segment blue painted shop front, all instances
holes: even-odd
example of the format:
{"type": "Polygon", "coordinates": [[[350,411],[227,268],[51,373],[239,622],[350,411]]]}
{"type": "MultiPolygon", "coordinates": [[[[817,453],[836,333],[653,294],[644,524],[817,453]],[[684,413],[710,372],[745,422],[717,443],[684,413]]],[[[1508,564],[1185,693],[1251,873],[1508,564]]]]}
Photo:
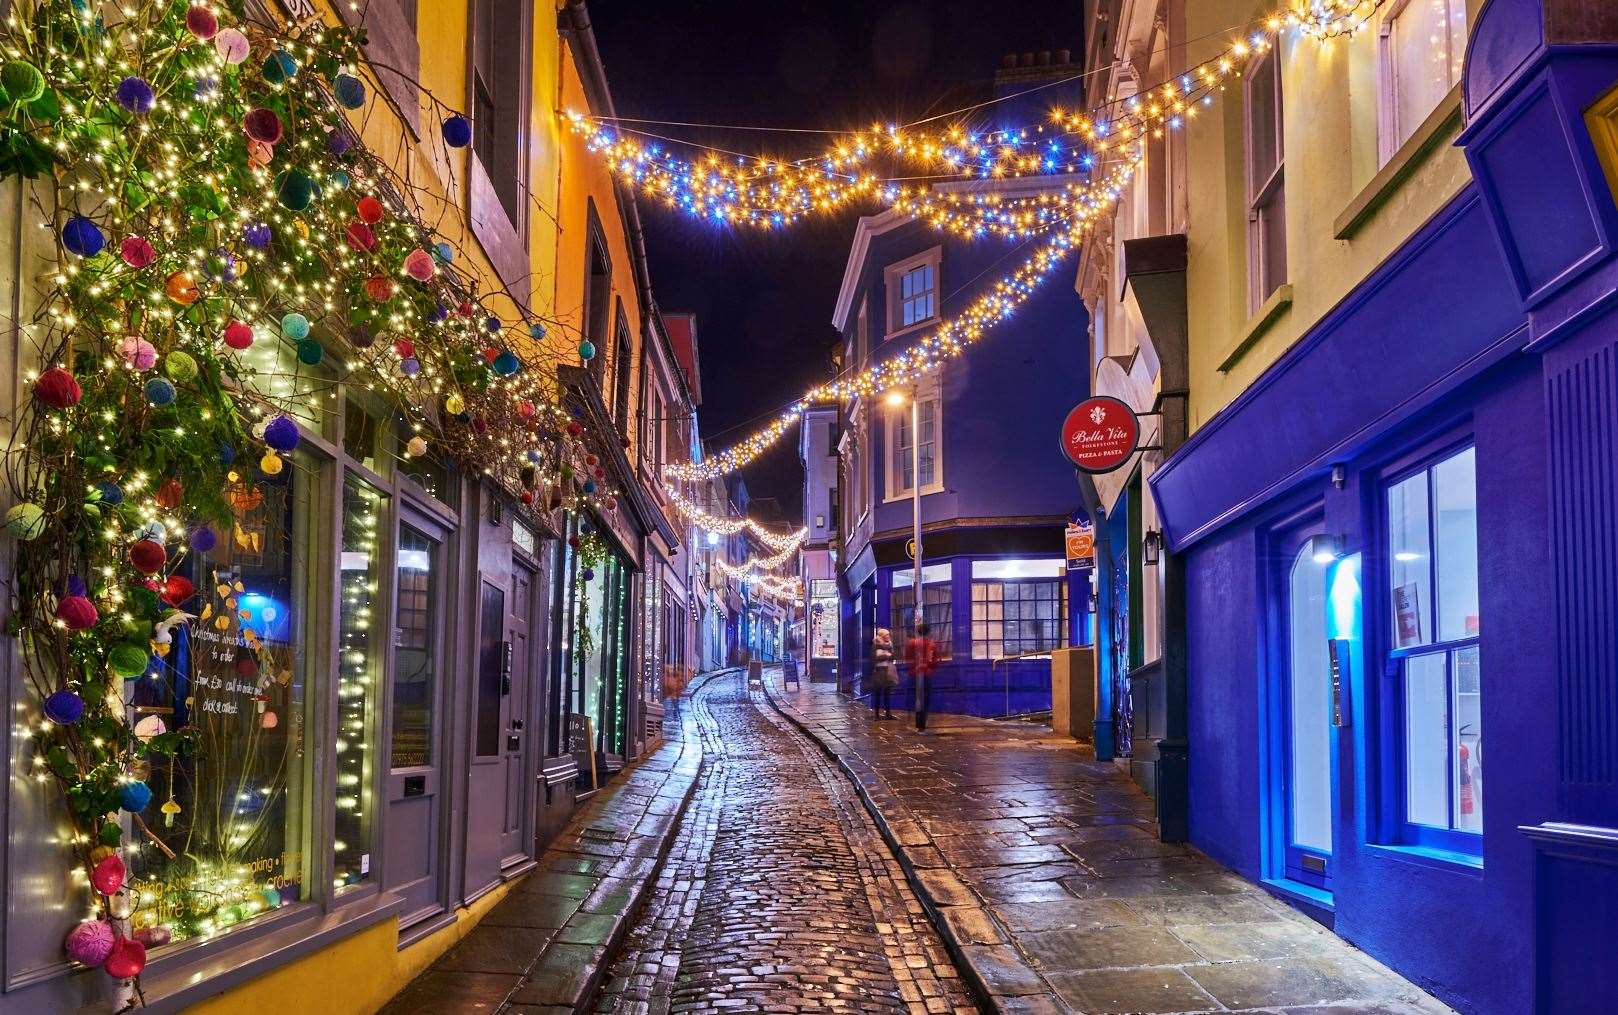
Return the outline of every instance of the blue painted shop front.
{"type": "Polygon", "coordinates": [[[1265,882],[1377,958],[1464,1012],[1612,1012],[1618,1001],[1618,579],[1618,207],[1591,140],[1587,109],[1618,124],[1618,49],[1566,37],[1547,46],[1538,4],[1495,0],[1480,14],[1467,59],[1463,144],[1475,180],[1236,401],[1200,429],[1152,478],[1170,550],[1185,561],[1189,601],[1190,827],[1192,843],[1243,874],[1265,882]]]}

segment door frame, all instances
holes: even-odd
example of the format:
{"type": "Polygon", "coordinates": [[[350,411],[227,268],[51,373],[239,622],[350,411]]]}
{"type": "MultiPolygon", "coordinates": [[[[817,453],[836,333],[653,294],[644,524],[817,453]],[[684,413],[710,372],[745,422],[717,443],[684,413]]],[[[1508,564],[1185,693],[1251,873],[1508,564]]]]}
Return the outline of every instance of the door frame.
{"type": "MultiPolygon", "coordinates": [[[[1337,820],[1340,800],[1340,730],[1328,724],[1327,748],[1332,799],[1328,802],[1333,848],[1330,854],[1295,845],[1292,840],[1291,665],[1290,576],[1298,556],[1311,541],[1327,535],[1324,503],[1318,500],[1275,520],[1267,529],[1262,546],[1260,586],[1264,601],[1266,663],[1260,683],[1259,711],[1261,784],[1260,807],[1262,868],[1266,880],[1301,890],[1315,902],[1329,904],[1339,841],[1343,830],[1337,820]]],[[[1327,566],[1322,565],[1322,590],[1324,594],[1327,566]]]]}

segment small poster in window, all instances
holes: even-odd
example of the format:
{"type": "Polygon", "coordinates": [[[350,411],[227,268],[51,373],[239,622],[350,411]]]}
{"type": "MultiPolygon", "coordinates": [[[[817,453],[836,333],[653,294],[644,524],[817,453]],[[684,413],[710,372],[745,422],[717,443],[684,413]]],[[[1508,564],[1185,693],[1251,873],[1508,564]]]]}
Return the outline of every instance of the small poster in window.
{"type": "Polygon", "coordinates": [[[1397,647],[1403,647],[1422,643],[1421,617],[1418,586],[1415,581],[1394,587],[1393,597],[1396,625],[1397,647]]]}

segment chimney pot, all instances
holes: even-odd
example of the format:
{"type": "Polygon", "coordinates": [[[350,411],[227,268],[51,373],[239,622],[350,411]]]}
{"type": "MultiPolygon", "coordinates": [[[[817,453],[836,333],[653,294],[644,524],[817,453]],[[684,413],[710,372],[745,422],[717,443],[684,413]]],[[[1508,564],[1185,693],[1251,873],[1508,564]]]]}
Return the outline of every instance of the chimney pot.
{"type": "Polygon", "coordinates": [[[1051,61],[1051,50],[1044,50],[1039,52],[1037,61],[1039,66],[1048,66],[1051,61]]]}
{"type": "Polygon", "coordinates": [[[1024,67],[1030,67],[1034,65],[1034,54],[1030,51],[1028,52],[1024,52],[1021,57],[1021,65],[1024,67]]]}
{"type": "Polygon", "coordinates": [[[1064,65],[1071,62],[1071,53],[1070,49],[1064,48],[1057,51],[1057,58],[1059,63],[1064,65]]]}

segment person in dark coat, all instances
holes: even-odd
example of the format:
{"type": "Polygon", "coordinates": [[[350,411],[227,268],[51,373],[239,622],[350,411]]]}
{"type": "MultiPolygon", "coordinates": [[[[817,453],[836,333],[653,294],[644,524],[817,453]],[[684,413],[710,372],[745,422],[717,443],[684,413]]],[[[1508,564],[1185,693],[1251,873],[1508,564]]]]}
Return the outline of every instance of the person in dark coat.
{"type": "Polygon", "coordinates": [[[897,718],[891,710],[892,693],[898,683],[897,669],[891,632],[885,628],[877,628],[873,636],[872,662],[873,666],[871,681],[873,720],[897,718]]]}

